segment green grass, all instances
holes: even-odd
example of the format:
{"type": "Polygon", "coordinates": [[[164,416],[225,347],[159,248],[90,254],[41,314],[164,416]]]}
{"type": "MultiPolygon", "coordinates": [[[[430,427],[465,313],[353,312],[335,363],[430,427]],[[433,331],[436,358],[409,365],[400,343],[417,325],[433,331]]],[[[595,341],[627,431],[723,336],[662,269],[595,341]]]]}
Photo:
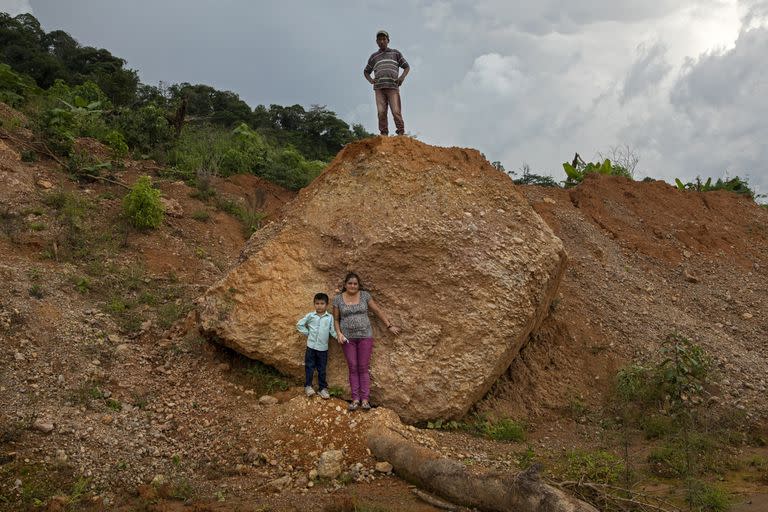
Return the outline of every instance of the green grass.
{"type": "Polygon", "coordinates": [[[482,432],[484,436],[490,439],[498,441],[505,441],[520,442],[525,440],[525,429],[522,424],[510,419],[506,418],[494,422],[488,421],[482,427],[482,432]]]}
{"type": "Polygon", "coordinates": [[[292,382],[280,373],[274,368],[263,363],[242,357],[236,359],[234,367],[236,368],[238,373],[248,386],[252,388],[256,393],[263,394],[269,394],[278,391],[284,391],[288,389],[292,382]],[[238,361],[243,364],[237,364],[238,361]]]}
{"type": "Polygon", "coordinates": [[[688,482],[688,488],[686,494],[686,502],[694,512],[725,512],[730,508],[731,502],[730,495],[722,489],[702,481],[694,480],[688,482]]]}
{"type": "Polygon", "coordinates": [[[596,483],[609,484],[618,483],[625,473],[625,466],[623,461],[618,457],[606,451],[579,451],[568,452],[563,470],[564,476],[569,479],[578,481],[583,480],[596,483]]]}
{"type": "Polygon", "coordinates": [[[13,482],[17,479],[22,482],[18,495],[9,494],[0,496],[0,503],[7,505],[9,510],[39,510],[55,496],[65,497],[67,505],[66,510],[70,511],[81,510],[87,501],[88,495],[87,490],[91,480],[76,474],[69,466],[47,466],[40,464],[27,463],[22,460],[17,460],[0,466],[0,481],[13,482]]]}
{"type": "Polygon", "coordinates": [[[210,214],[205,210],[196,210],[196,211],[192,213],[191,217],[195,220],[202,222],[207,222],[210,218],[210,214]]]}
{"type": "Polygon", "coordinates": [[[34,283],[29,289],[29,295],[37,299],[42,299],[45,295],[45,293],[41,285],[37,283],[34,283]]]}

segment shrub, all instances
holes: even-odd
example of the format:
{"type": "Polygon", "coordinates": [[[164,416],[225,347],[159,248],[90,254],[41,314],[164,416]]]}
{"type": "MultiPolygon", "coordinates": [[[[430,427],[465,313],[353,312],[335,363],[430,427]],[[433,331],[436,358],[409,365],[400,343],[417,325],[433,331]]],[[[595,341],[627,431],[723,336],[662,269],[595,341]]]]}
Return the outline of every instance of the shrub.
{"type": "Polygon", "coordinates": [[[694,480],[689,482],[686,497],[686,501],[694,512],[724,512],[730,508],[730,497],[726,492],[718,487],[710,485],[704,482],[694,480]]]}
{"type": "Polygon", "coordinates": [[[525,431],[523,425],[510,419],[505,418],[496,422],[487,422],[483,428],[485,436],[491,439],[501,441],[510,441],[519,442],[525,440],[525,431]]]}
{"type": "Polygon", "coordinates": [[[150,229],[159,227],[163,220],[164,209],[160,200],[160,191],[153,188],[150,177],[145,175],[139,178],[125,197],[123,201],[123,211],[129,223],[134,227],[138,229],[150,229]]]}
{"type": "Polygon", "coordinates": [[[733,192],[737,194],[744,195],[753,199],[756,197],[754,192],[748,183],[748,179],[743,179],[738,176],[730,179],[726,178],[718,178],[716,182],[712,184],[712,178],[710,177],[704,182],[700,176],[697,176],[694,182],[683,183],[680,179],[676,178],[675,183],[679,190],[689,190],[703,192],[722,190],[733,192]]]}
{"type": "Polygon", "coordinates": [[[113,150],[114,157],[119,158],[126,158],[129,149],[124,137],[119,131],[112,130],[104,137],[103,142],[113,150]]]}
{"type": "Polygon", "coordinates": [[[613,454],[603,451],[588,452],[582,451],[575,451],[568,454],[566,464],[565,473],[568,478],[575,480],[585,480],[596,483],[602,483],[609,484],[618,482],[625,472],[625,466],[623,461],[613,454]]]}
{"type": "Polygon", "coordinates": [[[534,185],[546,187],[554,187],[559,188],[560,186],[556,180],[551,176],[532,173],[528,164],[524,164],[522,170],[522,176],[519,178],[514,178],[518,174],[513,171],[509,175],[513,177],[513,182],[518,185],[534,185]]]}
{"type": "Polygon", "coordinates": [[[566,162],[562,165],[567,177],[564,183],[565,188],[572,187],[581,183],[586,175],[592,173],[597,173],[607,175],[626,177],[632,179],[631,173],[623,166],[614,164],[607,158],[600,162],[595,162],[585,163],[577,153],[572,163],[566,162]]]}

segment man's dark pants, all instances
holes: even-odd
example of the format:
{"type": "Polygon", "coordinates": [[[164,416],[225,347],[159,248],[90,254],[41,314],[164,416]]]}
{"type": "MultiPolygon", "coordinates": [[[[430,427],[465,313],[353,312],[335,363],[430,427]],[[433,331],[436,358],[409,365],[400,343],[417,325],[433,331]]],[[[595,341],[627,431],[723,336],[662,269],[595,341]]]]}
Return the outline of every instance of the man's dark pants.
{"type": "Polygon", "coordinates": [[[315,369],[317,368],[319,389],[327,389],[326,372],[328,357],[328,351],[320,351],[307,347],[305,354],[305,386],[311,386],[315,369]]]}
{"type": "Polygon", "coordinates": [[[404,123],[401,111],[401,100],[398,88],[383,88],[381,89],[375,89],[375,96],[378,118],[379,130],[381,135],[388,135],[388,123],[387,114],[388,106],[391,110],[396,128],[396,133],[401,135],[404,134],[404,123]]]}

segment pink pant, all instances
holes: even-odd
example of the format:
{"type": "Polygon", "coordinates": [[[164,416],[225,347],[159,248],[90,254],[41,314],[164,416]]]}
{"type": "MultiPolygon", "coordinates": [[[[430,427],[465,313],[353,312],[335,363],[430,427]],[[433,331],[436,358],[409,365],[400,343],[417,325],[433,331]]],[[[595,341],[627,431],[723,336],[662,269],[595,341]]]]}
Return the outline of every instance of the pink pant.
{"type": "Polygon", "coordinates": [[[345,343],[342,347],[344,354],[348,364],[349,374],[349,381],[351,392],[351,398],[354,400],[369,400],[370,386],[369,364],[374,342],[373,338],[350,338],[348,343],[345,343]]]}
{"type": "Polygon", "coordinates": [[[401,111],[401,101],[399,89],[391,88],[385,89],[375,89],[375,96],[377,109],[379,130],[381,135],[388,135],[388,107],[391,109],[396,129],[396,134],[404,134],[404,123],[401,111]]]}

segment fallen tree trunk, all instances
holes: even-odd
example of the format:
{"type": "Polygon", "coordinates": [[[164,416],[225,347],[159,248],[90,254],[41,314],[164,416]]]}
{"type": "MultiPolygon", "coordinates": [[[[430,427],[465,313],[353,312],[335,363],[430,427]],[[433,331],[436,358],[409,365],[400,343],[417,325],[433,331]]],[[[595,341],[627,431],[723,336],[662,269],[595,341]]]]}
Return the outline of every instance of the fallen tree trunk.
{"type": "Polygon", "coordinates": [[[537,468],[514,475],[490,472],[475,475],[459,462],[441,457],[430,450],[422,447],[385,428],[377,428],[368,433],[367,444],[376,457],[391,463],[397,475],[454,503],[489,511],[542,512],[597,512],[596,508],[540,481],[537,468]]]}

